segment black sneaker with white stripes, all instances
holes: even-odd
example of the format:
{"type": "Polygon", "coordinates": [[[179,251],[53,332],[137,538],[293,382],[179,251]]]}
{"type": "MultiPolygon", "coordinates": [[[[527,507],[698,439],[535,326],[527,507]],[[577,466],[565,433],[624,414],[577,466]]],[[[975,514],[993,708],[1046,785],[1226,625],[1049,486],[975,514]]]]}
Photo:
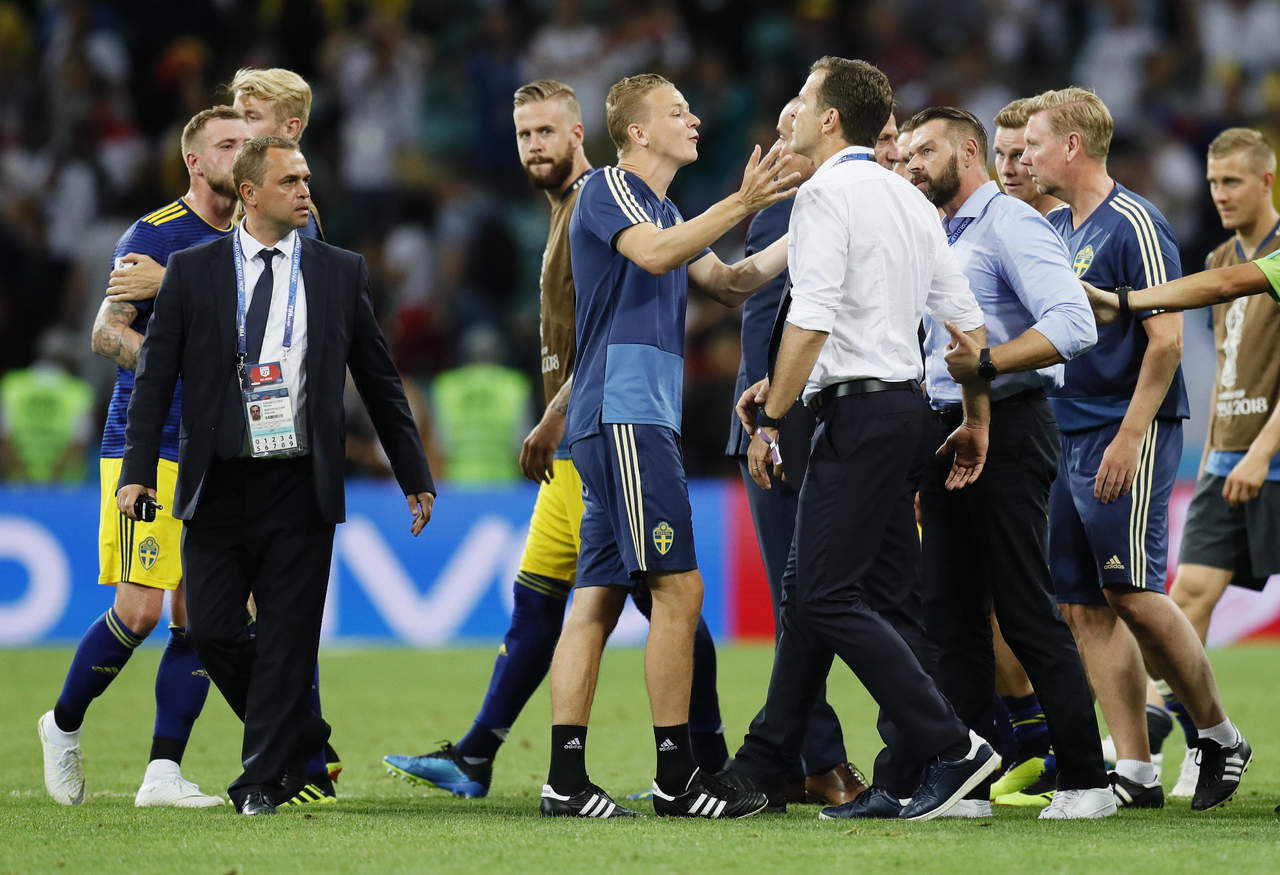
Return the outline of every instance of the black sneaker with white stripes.
{"type": "Polygon", "coordinates": [[[1111,791],[1119,807],[1141,809],[1158,809],[1164,807],[1165,799],[1162,785],[1158,780],[1148,785],[1129,779],[1114,771],[1109,774],[1111,791]]]}
{"type": "Polygon", "coordinates": [[[1195,792],[1191,805],[1192,810],[1199,811],[1209,810],[1227,802],[1238,789],[1240,782],[1252,759],[1252,749],[1243,736],[1237,732],[1239,738],[1235,745],[1224,747],[1208,738],[1200,738],[1196,746],[1200,770],[1195,792]]]}
{"type": "Polygon", "coordinates": [[[711,819],[734,819],[747,817],[758,813],[767,807],[768,799],[765,794],[754,789],[721,780],[716,776],[697,768],[691,777],[688,786],[681,794],[673,796],[664,792],[655,781],[653,785],[653,802],[655,813],[660,816],[685,817],[701,817],[711,819]]]}
{"type": "Polygon", "coordinates": [[[540,809],[542,816],[560,816],[567,817],[600,818],[637,817],[644,816],[638,812],[618,805],[604,790],[590,783],[583,790],[571,796],[557,794],[549,784],[542,787],[540,809]]]}

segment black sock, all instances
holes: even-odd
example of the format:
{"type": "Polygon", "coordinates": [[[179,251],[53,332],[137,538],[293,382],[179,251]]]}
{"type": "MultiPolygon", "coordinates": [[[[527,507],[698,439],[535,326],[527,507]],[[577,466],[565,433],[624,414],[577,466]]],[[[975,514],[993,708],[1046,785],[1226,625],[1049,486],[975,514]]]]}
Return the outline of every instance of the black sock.
{"type": "Polygon", "coordinates": [[[657,756],[656,783],[668,794],[677,795],[684,792],[696,768],[692,755],[692,748],[688,723],[672,726],[654,727],[655,746],[657,756]]]}
{"type": "Polygon", "coordinates": [[[548,783],[555,792],[562,795],[571,796],[586,788],[589,782],[585,765],[585,743],[587,726],[559,724],[551,726],[551,756],[548,783]]]}

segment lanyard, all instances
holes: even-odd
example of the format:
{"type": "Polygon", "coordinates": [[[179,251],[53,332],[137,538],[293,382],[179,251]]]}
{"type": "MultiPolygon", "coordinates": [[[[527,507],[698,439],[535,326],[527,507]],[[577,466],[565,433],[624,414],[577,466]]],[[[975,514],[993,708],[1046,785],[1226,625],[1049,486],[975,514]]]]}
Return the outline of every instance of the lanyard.
{"type": "MultiPolygon", "coordinates": [[[[243,252],[240,240],[240,228],[233,233],[233,253],[237,286],[237,350],[241,367],[243,365],[247,350],[246,333],[246,301],[243,252]]],[[[289,279],[289,289],[283,342],[284,356],[286,360],[291,345],[295,314],[296,300],[300,271],[301,240],[295,236],[289,279]]]]}
{"type": "Polygon", "coordinates": [[[874,155],[870,153],[860,152],[846,154],[838,159],[832,167],[849,161],[864,160],[874,161],[874,155]]]}
{"type": "Polygon", "coordinates": [[[1004,192],[997,192],[987,203],[980,212],[977,217],[964,217],[951,223],[951,231],[948,233],[947,242],[949,246],[954,246],[966,229],[975,221],[982,218],[991,205],[998,197],[1003,196],[1004,192]]]}

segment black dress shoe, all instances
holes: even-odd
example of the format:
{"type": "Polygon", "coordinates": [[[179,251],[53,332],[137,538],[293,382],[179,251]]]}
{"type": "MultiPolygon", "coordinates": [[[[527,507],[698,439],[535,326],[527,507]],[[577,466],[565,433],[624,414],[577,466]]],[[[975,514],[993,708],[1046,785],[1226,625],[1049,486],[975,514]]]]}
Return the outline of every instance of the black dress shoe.
{"type": "Polygon", "coordinates": [[[270,797],[262,791],[252,791],[244,798],[239,807],[239,813],[243,815],[255,815],[276,814],[277,810],[270,797]]]}
{"type": "Polygon", "coordinates": [[[883,788],[872,785],[852,800],[841,805],[825,807],[819,814],[819,819],[826,820],[867,818],[872,819],[898,819],[903,807],[899,800],[883,788]]]}

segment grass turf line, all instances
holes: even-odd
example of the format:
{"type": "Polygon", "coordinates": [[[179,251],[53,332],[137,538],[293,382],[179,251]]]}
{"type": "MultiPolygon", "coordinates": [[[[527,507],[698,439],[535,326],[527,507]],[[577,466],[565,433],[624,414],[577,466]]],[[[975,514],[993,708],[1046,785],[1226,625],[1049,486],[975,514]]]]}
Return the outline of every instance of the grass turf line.
{"type": "MultiPolygon", "coordinates": [[[[1235,873],[1274,871],[1280,844],[1280,819],[1271,810],[1280,799],[1280,776],[1272,753],[1280,744],[1280,714],[1273,677],[1280,647],[1251,645],[1212,654],[1230,713],[1248,735],[1257,753],[1243,790],[1225,810],[1195,815],[1181,799],[1162,811],[1135,811],[1101,822],[1039,823],[1031,811],[999,809],[993,821],[939,820],[921,824],[820,822],[814,806],[793,806],[785,817],[763,815],[737,822],[658,820],[610,822],[541,819],[536,801],[546,773],[548,703],[545,684],[529,705],[497,759],[493,791],[486,800],[465,800],[407,785],[386,775],[379,761],[385,753],[426,753],[442,738],[459,739],[478,706],[492,664],[493,649],[419,652],[403,649],[325,652],[321,661],[322,695],[344,765],[337,805],[286,810],[275,818],[241,819],[230,810],[135,809],[132,800],[144,770],[153,716],[153,681],[159,648],[144,648],[89,713],[83,737],[88,793],[84,806],[58,807],[44,795],[35,720],[53,704],[71,654],[69,649],[0,650],[5,705],[0,715],[0,872],[380,872],[393,871],[718,872],[820,870],[841,866],[922,872],[1083,871],[1198,872],[1229,867],[1235,873]]],[[[617,796],[649,786],[654,758],[638,650],[608,652],[587,747],[591,778],[617,796]]],[[[221,792],[237,772],[240,726],[214,689],[184,761],[184,774],[208,792],[221,792]]],[[[763,697],[771,663],[768,648],[746,646],[720,649],[720,692],[731,752],[763,697]]],[[[871,701],[838,662],[830,686],[830,697],[843,719],[850,756],[867,771],[878,747],[871,701]]],[[[1179,731],[1168,742],[1165,787],[1171,788],[1181,758],[1179,731]]]]}

